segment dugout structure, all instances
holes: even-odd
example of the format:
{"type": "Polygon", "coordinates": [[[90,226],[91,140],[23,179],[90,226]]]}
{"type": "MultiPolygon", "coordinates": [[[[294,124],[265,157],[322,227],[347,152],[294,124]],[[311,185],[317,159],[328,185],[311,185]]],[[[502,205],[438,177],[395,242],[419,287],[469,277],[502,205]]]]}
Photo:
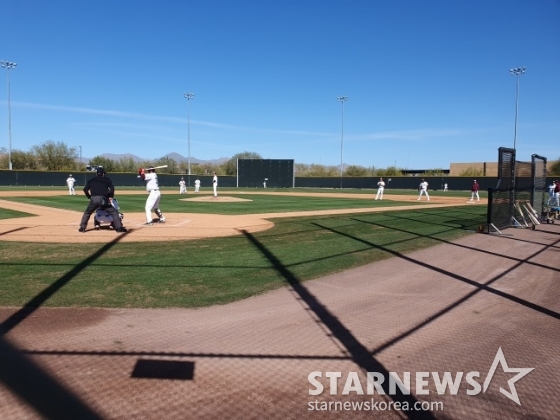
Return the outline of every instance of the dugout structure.
{"type": "Polygon", "coordinates": [[[498,151],[498,179],[496,188],[488,188],[488,195],[487,224],[488,233],[496,232],[509,227],[535,227],[539,222],[539,216],[543,212],[545,205],[546,177],[546,169],[547,159],[536,154],[532,155],[531,162],[516,161],[516,150],[502,147],[498,151]]]}
{"type": "Polygon", "coordinates": [[[263,188],[266,181],[266,188],[293,188],[295,184],[294,159],[237,159],[237,187],[244,187],[263,188]]]}

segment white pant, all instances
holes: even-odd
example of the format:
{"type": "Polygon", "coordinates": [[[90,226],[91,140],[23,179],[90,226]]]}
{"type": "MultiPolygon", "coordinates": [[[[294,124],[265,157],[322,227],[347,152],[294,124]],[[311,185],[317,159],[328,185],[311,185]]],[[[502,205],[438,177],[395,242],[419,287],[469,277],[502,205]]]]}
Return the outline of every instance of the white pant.
{"type": "Polygon", "coordinates": [[[73,185],[68,187],[69,189],[69,195],[75,195],[75,190],[73,185]]]}
{"type": "Polygon", "coordinates": [[[214,183],[213,186],[213,193],[214,197],[217,197],[217,184],[214,183]]]}
{"type": "Polygon", "coordinates": [[[180,187],[180,194],[183,194],[187,192],[187,191],[186,187],[180,187]]]}
{"type": "Polygon", "coordinates": [[[375,200],[381,199],[382,201],[383,195],[384,187],[379,187],[377,191],[377,194],[375,200]]]}
{"type": "Polygon", "coordinates": [[[147,199],[145,207],[146,217],[148,222],[152,221],[152,213],[151,215],[152,210],[159,208],[159,204],[161,195],[159,190],[152,190],[149,194],[148,198],[147,199]]]}
{"type": "Polygon", "coordinates": [[[424,194],[426,195],[428,201],[430,200],[429,195],[427,191],[428,190],[421,189],[420,192],[419,196],[417,200],[420,200],[423,193],[424,194]]]}
{"type": "Polygon", "coordinates": [[[474,201],[473,200],[476,195],[477,201],[479,201],[479,195],[478,191],[473,191],[471,195],[471,197],[470,201],[474,201]]]}

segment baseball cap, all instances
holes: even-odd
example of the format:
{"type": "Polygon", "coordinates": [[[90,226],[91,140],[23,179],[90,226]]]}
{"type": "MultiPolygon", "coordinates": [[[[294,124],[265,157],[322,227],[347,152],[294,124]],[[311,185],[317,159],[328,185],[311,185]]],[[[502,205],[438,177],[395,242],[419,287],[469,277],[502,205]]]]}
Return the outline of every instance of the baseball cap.
{"type": "Polygon", "coordinates": [[[102,168],[104,167],[98,167],[96,171],[98,175],[101,175],[105,173],[104,169],[102,168]]]}

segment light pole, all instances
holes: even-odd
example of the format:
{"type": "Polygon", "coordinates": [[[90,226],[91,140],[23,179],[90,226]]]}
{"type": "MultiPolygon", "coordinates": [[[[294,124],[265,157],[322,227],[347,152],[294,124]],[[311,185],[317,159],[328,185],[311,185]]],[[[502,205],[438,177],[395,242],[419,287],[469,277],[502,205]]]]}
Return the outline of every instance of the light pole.
{"type": "MultiPolygon", "coordinates": [[[[190,100],[194,98],[194,94],[192,93],[184,93],[184,97],[187,99],[188,103],[188,175],[190,176],[191,174],[191,160],[190,139],[190,100]]],[[[190,177],[189,178],[189,187],[190,185],[190,177]]]]}
{"type": "Polygon", "coordinates": [[[9,145],[8,154],[9,170],[12,170],[12,166],[11,151],[12,147],[11,130],[11,117],[10,94],[10,73],[9,71],[17,66],[17,63],[6,61],[0,61],[0,65],[7,70],[7,80],[8,112],[8,129],[9,145]]]}
{"type": "Polygon", "coordinates": [[[342,188],[342,184],[343,164],[343,147],[344,125],[344,102],[347,101],[348,97],[346,96],[340,96],[336,99],[341,102],[342,107],[341,108],[341,150],[340,154],[341,156],[340,177],[340,188],[342,188]]]}
{"type": "Polygon", "coordinates": [[[81,170],[82,156],[82,146],[79,146],[80,151],[79,166],[79,170],[81,170]]]}
{"type": "Polygon", "coordinates": [[[517,77],[516,86],[516,103],[515,118],[514,139],[514,149],[516,149],[517,126],[518,114],[518,109],[519,89],[519,85],[520,75],[524,74],[527,68],[523,67],[516,67],[518,68],[514,68],[510,69],[510,73],[511,75],[515,75],[517,77]]]}

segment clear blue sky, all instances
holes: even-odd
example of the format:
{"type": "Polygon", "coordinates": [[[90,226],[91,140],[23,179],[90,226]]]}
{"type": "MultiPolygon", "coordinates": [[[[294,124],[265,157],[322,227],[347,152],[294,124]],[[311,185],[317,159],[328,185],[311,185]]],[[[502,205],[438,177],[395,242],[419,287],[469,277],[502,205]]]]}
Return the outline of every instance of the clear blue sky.
{"type": "MultiPolygon", "coordinates": [[[[82,149],[84,158],[107,153],[130,153],[152,160],[174,151],[188,157],[187,91],[196,94],[190,102],[191,157],[207,160],[230,156],[241,151],[257,152],[265,158],[293,158],[298,163],[340,164],[342,136],[344,163],[364,166],[414,168],[448,168],[450,162],[496,161],[498,146],[513,147],[516,97],[516,77],[509,74],[509,68],[526,66],[526,73],[520,77],[517,141],[519,160],[529,160],[533,152],[554,159],[560,158],[560,0],[213,0],[196,1],[94,0],[3,0],[1,4],[0,59],[18,63],[11,72],[12,149],[27,151],[48,139],[82,149]],[[338,96],[347,96],[343,116],[338,96]]],[[[0,147],[8,148],[7,85],[0,82],[0,147]]]]}

